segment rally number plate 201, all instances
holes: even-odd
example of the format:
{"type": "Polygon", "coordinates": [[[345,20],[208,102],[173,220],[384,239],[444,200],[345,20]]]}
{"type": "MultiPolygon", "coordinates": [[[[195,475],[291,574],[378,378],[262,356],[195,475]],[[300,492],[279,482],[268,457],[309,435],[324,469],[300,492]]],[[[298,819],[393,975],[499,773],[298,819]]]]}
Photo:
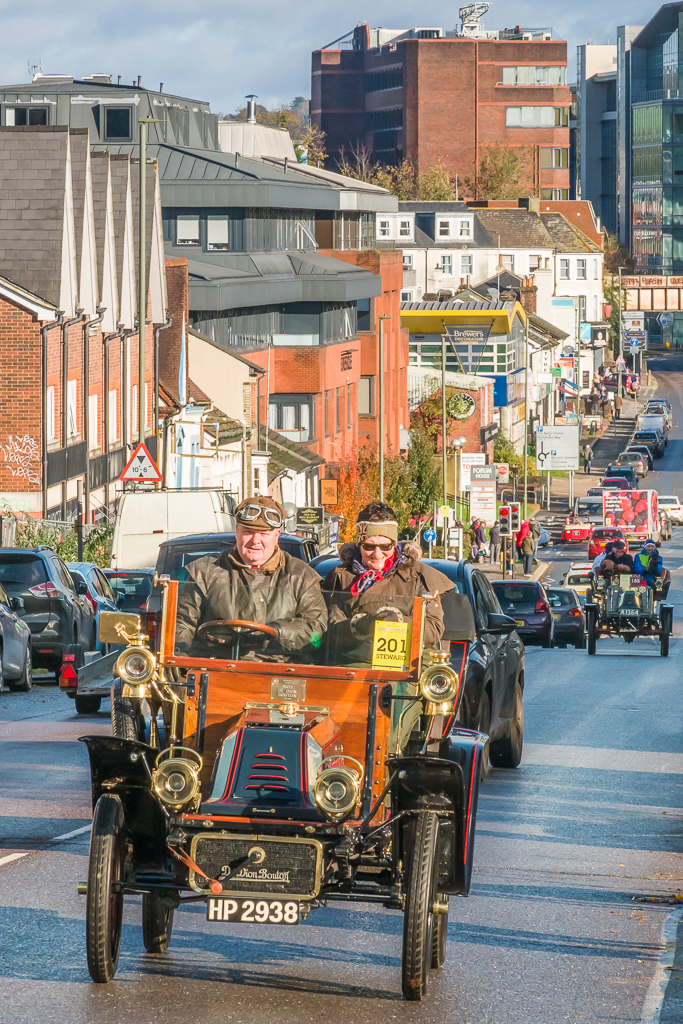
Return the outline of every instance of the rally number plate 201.
{"type": "Polygon", "coordinates": [[[212,922],[222,922],[279,925],[296,925],[300,923],[300,903],[296,900],[245,898],[208,898],[206,918],[212,922]]]}

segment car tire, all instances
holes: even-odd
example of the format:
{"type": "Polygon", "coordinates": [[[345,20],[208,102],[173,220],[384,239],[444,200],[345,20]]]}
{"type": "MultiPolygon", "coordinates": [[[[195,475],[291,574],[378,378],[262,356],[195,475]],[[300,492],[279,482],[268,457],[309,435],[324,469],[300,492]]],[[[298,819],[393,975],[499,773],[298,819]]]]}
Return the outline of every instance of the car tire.
{"type": "Polygon", "coordinates": [[[89,854],[86,917],[86,940],[88,972],[95,983],[108,983],[115,975],[118,963],[123,916],[123,891],[118,887],[124,876],[123,810],[120,798],[113,794],[104,793],[98,800],[94,811],[89,854]]]}
{"type": "Polygon", "coordinates": [[[554,639],[552,634],[550,634],[546,637],[542,637],[541,644],[542,649],[552,649],[554,645],[554,639]]]}
{"type": "Polygon", "coordinates": [[[586,617],[587,645],[588,655],[596,655],[596,642],[595,627],[596,623],[594,610],[588,610],[586,617]]]}
{"type": "Polygon", "coordinates": [[[413,839],[409,865],[403,928],[402,965],[402,987],[404,998],[409,1001],[421,1001],[427,990],[432,953],[434,915],[432,908],[436,893],[437,846],[439,822],[438,815],[433,811],[422,811],[417,814],[413,826],[413,839]]]}
{"type": "Polygon", "coordinates": [[[111,705],[112,735],[118,738],[130,740],[136,740],[140,738],[138,732],[138,722],[139,716],[131,701],[123,696],[123,681],[118,677],[114,682],[111,692],[111,705]]]}
{"type": "Polygon", "coordinates": [[[157,893],[143,893],[142,900],[142,921],[143,943],[147,952],[155,954],[164,954],[168,949],[171,937],[174,917],[174,909],[165,905],[161,896],[157,893]]]}
{"type": "Polygon", "coordinates": [[[32,687],[32,654],[30,642],[28,642],[24,664],[21,675],[17,680],[7,681],[7,685],[10,690],[16,692],[29,692],[32,687]]]}
{"type": "Polygon", "coordinates": [[[2,691],[4,684],[3,654],[3,647],[0,643],[0,692],[2,691]]]}
{"type": "Polygon", "coordinates": [[[481,768],[480,779],[481,782],[485,781],[489,773],[490,757],[490,742],[489,735],[491,724],[491,699],[486,689],[484,688],[481,695],[479,707],[477,715],[477,722],[476,729],[487,736],[484,746],[481,768]]]}
{"type": "Polygon", "coordinates": [[[76,695],[75,700],[75,709],[78,714],[94,714],[100,711],[102,697],[93,695],[76,695]]]}
{"type": "Polygon", "coordinates": [[[584,633],[580,638],[579,637],[574,645],[576,650],[586,650],[586,637],[584,633]]]}
{"type": "Polygon", "coordinates": [[[508,731],[504,738],[490,743],[490,760],[492,765],[496,767],[513,769],[518,767],[522,759],[524,723],[523,702],[523,692],[521,683],[518,679],[515,684],[514,707],[508,731]]]}

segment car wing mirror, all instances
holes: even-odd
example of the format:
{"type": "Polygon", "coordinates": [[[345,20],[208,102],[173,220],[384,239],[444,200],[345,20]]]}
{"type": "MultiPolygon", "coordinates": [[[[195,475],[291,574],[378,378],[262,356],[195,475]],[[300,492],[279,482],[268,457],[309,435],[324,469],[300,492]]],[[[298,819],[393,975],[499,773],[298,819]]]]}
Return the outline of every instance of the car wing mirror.
{"type": "Polygon", "coordinates": [[[489,624],[486,632],[495,635],[510,635],[517,627],[516,620],[502,613],[489,613],[489,624]]]}
{"type": "Polygon", "coordinates": [[[82,581],[77,581],[76,586],[77,594],[81,596],[86,596],[88,593],[88,586],[86,582],[82,581]]]}
{"type": "Polygon", "coordinates": [[[471,605],[467,596],[453,590],[443,594],[441,598],[444,620],[444,627],[443,640],[451,642],[468,641],[473,642],[476,638],[474,618],[471,605]]]}
{"type": "Polygon", "coordinates": [[[126,599],[126,595],[125,591],[121,590],[116,590],[115,593],[116,603],[118,608],[122,607],[126,599]]]}
{"type": "Polygon", "coordinates": [[[13,597],[10,599],[10,603],[12,610],[17,611],[21,611],[25,609],[25,603],[23,598],[19,597],[13,597]]]}

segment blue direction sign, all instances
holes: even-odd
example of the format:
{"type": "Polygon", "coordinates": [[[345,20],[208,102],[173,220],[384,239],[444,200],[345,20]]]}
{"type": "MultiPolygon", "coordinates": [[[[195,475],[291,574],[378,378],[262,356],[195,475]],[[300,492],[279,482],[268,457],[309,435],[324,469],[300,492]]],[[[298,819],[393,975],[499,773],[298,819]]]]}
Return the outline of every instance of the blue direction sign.
{"type": "Polygon", "coordinates": [[[436,539],[436,532],[432,529],[427,529],[424,533],[424,538],[427,543],[433,543],[436,539]]]}

